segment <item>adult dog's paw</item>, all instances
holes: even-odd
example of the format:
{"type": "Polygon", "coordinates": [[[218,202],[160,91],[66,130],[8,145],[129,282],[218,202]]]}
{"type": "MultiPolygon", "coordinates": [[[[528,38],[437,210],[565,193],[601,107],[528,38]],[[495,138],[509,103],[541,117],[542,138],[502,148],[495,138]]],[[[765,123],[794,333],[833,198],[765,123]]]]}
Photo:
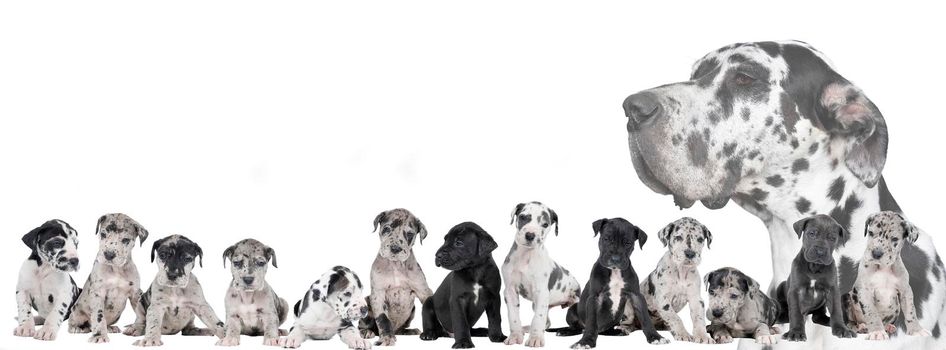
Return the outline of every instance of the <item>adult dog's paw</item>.
{"type": "Polygon", "coordinates": [[[832,333],[835,337],[842,338],[854,338],[858,335],[854,331],[850,329],[845,326],[834,326],[836,327],[832,327],[832,333]]]}
{"type": "Polygon", "coordinates": [[[755,337],[755,340],[757,344],[768,345],[772,345],[777,343],[777,337],[774,335],[760,335],[755,337]]]}
{"type": "Polygon", "coordinates": [[[790,330],[781,336],[784,340],[796,342],[803,342],[807,340],[807,337],[803,329],[801,330],[790,330]]]}
{"type": "Polygon", "coordinates": [[[524,339],[524,336],[522,332],[512,332],[507,338],[504,342],[504,344],[509,345],[522,344],[524,339]]]}
{"type": "Polygon", "coordinates": [[[144,338],[136,340],[132,345],[144,347],[158,346],[162,346],[163,344],[159,337],[155,337],[153,338],[144,338]]]}
{"type": "Polygon", "coordinates": [[[882,330],[878,331],[869,332],[866,337],[867,340],[888,340],[889,336],[886,331],[882,330]]]}

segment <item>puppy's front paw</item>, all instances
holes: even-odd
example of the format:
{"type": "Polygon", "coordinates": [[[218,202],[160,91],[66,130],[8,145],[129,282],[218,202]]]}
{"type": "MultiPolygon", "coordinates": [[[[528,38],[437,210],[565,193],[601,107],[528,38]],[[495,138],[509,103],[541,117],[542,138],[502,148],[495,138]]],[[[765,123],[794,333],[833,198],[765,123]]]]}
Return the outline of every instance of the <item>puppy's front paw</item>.
{"type": "Polygon", "coordinates": [[[144,333],[144,325],[140,325],[132,324],[126,326],[122,333],[127,336],[138,337],[138,336],[142,336],[144,333]]]}
{"type": "Polygon", "coordinates": [[[90,328],[75,326],[69,326],[68,331],[69,333],[76,334],[87,333],[92,332],[90,328]]]}
{"type": "Polygon", "coordinates": [[[360,333],[361,333],[361,337],[365,339],[371,339],[378,335],[376,333],[369,329],[362,329],[360,333]]]}
{"type": "Polygon", "coordinates": [[[925,329],[921,327],[919,327],[916,329],[908,331],[908,335],[915,336],[928,337],[932,334],[925,329]]]}
{"type": "Polygon", "coordinates": [[[755,337],[756,344],[768,345],[772,345],[777,343],[777,337],[774,335],[762,335],[755,337]]]}
{"type": "Polygon", "coordinates": [[[297,348],[301,345],[305,338],[287,337],[285,338],[281,338],[279,341],[279,345],[285,348],[297,348]]]}
{"type": "Polygon", "coordinates": [[[99,335],[100,334],[96,334],[91,336],[88,340],[89,343],[108,343],[110,340],[107,334],[103,334],[99,335]]]}
{"type": "Polygon", "coordinates": [[[717,344],[725,344],[730,343],[734,340],[733,339],[731,335],[727,333],[719,333],[714,336],[714,338],[717,344]]]}
{"type": "Polygon", "coordinates": [[[371,349],[371,343],[369,340],[362,338],[358,337],[353,339],[347,344],[350,349],[361,350],[366,350],[371,349]]]}
{"type": "Polygon", "coordinates": [[[691,342],[693,341],[693,337],[685,332],[682,333],[672,334],[674,340],[684,342],[691,342]]]}
{"type": "Polygon", "coordinates": [[[588,349],[595,348],[596,346],[596,340],[582,339],[575,343],[576,344],[571,345],[571,349],[588,349]]]}
{"type": "Polygon", "coordinates": [[[454,344],[452,346],[453,349],[461,349],[474,348],[474,345],[471,339],[467,338],[468,339],[460,339],[456,340],[454,344]]]}
{"type": "Polygon", "coordinates": [[[426,341],[430,341],[438,339],[439,337],[436,333],[432,332],[422,332],[419,336],[420,339],[426,341]]]}
{"type": "Polygon", "coordinates": [[[715,340],[707,334],[705,333],[701,333],[703,334],[694,334],[691,339],[692,342],[702,344],[715,344],[715,340]]]}
{"type": "Polygon", "coordinates": [[[280,340],[277,336],[277,338],[265,338],[264,336],[263,345],[266,346],[280,346],[280,340]]]}
{"type": "Polygon", "coordinates": [[[47,324],[40,328],[40,330],[36,332],[33,336],[34,339],[46,341],[50,341],[55,340],[58,332],[58,328],[53,327],[47,324]]]}
{"type": "Polygon", "coordinates": [[[882,330],[878,331],[869,332],[866,337],[867,340],[888,340],[889,336],[886,331],[882,330]]]}
{"type": "Polygon", "coordinates": [[[111,325],[113,326],[108,326],[108,333],[120,333],[121,331],[121,329],[117,326],[111,325]]]}
{"type": "Polygon", "coordinates": [[[396,342],[396,338],[393,336],[381,336],[379,339],[374,345],[379,346],[394,346],[396,342]]]}
{"type": "Polygon", "coordinates": [[[795,342],[803,342],[807,340],[807,337],[804,330],[802,329],[800,330],[790,330],[784,334],[783,333],[782,339],[795,342]]]}
{"type": "Polygon", "coordinates": [[[158,346],[162,346],[163,344],[159,337],[150,338],[146,337],[146,338],[139,339],[134,342],[133,345],[138,346],[145,347],[158,346]]]}
{"type": "Polygon", "coordinates": [[[832,333],[835,337],[842,338],[854,338],[858,335],[855,332],[845,326],[834,326],[836,327],[832,327],[832,333]]]}
{"type": "Polygon", "coordinates": [[[659,345],[668,344],[669,340],[661,336],[657,335],[657,336],[650,337],[652,336],[647,336],[647,340],[649,344],[654,345],[659,345]]]}
{"type": "Polygon", "coordinates": [[[538,335],[534,334],[530,334],[529,338],[525,341],[525,346],[530,347],[544,347],[544,337],[540,334],[538,335]]]}
{"type": "Polygon", "coordinates": [[[15,336],[24,337],[32,337],[35,333],[35,326],[32,321],[28,321],[21,324],[15,328],[14,333],[15,336]]]}
{"type": "Polygon", "coordinates": [[[889,334],[895,334],[897,331],[897,326],[893,324],[887,324],[885,327],[886,332],[889,334]]]}
{"type": "Polygon", "coordinates": [[[488,334],[488,337],[491,342],[496,343],[504,342],[507,338],[508,337],[500,332],[496,332],[498,333],[492,333],[488,334]]]}
{"type": "Polygon", "coordinates": [[[504,344],[509,345],[522,344],[524,336],[523,333],[519,332],[512,332],[507,338],[504,342],[504,344]]]}
{"type": "Polygon", "coordinates": [[[240,338],[238,337],[225,337],[225,338],[218,340],[215,344],[215,345],[220,346],[238,346],[240,343],[240,338]]]}

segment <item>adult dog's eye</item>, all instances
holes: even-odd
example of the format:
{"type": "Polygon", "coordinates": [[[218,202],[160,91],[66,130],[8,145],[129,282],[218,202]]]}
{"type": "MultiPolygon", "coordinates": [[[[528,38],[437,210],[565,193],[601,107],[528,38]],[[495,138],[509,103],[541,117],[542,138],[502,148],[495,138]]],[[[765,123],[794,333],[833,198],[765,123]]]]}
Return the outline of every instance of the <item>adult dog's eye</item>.
{"type": "Polygon", "coordinates": [[[750,76],[743,73],[736,73],[736,74],[733,78],[733,80],[737,85],[744,86],[750,85],[756,81],[756,79],[750,76]]]}
{"type": "Polygon", "coordinates": [[[126,238],[122,240],[122,243],[127,245],[127,244],[131,243],[131,239],[127,238],[126,238]]]}
{"type": "Polygon", "coordinates": [[[244,264],[243,261],[233,261],[233,266],[237,268],[243,268],[244,264]]]}
{"type": "Polygon", "coordinates": [[[732,300],[738,299],[738,295],[734,294],[731,294],[730,297],[730,299],[734,299],[732,300]]]}

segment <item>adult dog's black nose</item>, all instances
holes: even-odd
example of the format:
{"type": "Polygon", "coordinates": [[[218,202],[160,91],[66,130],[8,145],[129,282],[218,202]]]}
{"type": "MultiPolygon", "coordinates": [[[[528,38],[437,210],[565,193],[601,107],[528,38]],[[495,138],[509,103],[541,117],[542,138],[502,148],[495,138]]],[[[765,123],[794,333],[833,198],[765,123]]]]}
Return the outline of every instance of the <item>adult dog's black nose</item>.
{"type": "Polygon", "coordinates": [[[712,309],[712,315],[716,318],[723,316],[724,311],[721,309],[716,308],[718,309],[712,309]]]}
{"type": "Polygon", "coordinates": [[[688,249],[684,251],[684,253],[687,259],[692,259],[696,256],[696,252],[688,249]]]}
{"type": "Polygon", "coordinates": [[[657,96],[649,92],[641,92],[629,96],[625,100],[623,106],[627,117],[638,123],[642,123],[651,118],[660,114],[662,108],[657,98],[657,96]]]}
{"type": "Polygon", "coordinates": [[[243,277],[242,280],[245,284],[249,285],[252,284],[255,279],[254,277],[249,276],[247,277],[243,277]]]}
{"type": "Polygon", "coordinates": [[[105,251],[103,254],[106,260],[110,261],[114,259],[116,255],[114,252],[110,251],[105,251]]]}
{"type": "Polygon", "coordinates": [[[392,246],[390,249],[391,253],[396,254],[400,253],[402,250],[402,248],[398,246],[392,246]]]}
{"type": "Polygon", "coordinates": [[[525,239],[530,242],[534,240],[535,236],[535,234],[531,232],[527,232],[525,235],[525,239]]]}
{"type": "Polygon", "coordinates": [[[880,259],[884,254],[883,250],[879,249],[873,249],[872,252],[871,252],[874,259],[880,259]]]}

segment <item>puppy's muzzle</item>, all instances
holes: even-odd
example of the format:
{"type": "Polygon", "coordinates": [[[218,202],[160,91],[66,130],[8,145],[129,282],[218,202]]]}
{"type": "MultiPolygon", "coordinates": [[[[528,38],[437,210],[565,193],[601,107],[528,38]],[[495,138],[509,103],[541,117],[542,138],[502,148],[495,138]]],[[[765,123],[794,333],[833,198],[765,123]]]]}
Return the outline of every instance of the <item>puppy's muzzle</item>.
{"type": "Polygon", "coordinates": [[[174,281],[183,276],[184,275],[184,271],[180,269],[171,269],[166,272],[167,277],[169,281],[174,281]]]}
{"type": "Polygon", "coordinates": [[[686,258],[691,260],[695,258],[696,256],[696,252],[692,250],[688,249],[684,251],[684,254],[686,258]]]}
{"type": "Polygon", "coordinates": [[[716,308],[711,310],[711,314],[713,318],[717,318],[717,319],[723,316],[725,311],[719,308],[716,308]]]}
{"type": "Polygon", "coordinates": [[[392,254],[398,254],[404,250],[401,247],[397,246],[393,246],[389,248],[392,254]]]}
{"type": "Polygon", "coordinates": [[[532,242],[535,238],[535,234],[532,232],[529,232],[525,233],[524,237],[527,242],[532,242]]]}
{"type": "Polygon", "coordinates": [[[873,249],[871,253],[872,257],[876,260],[878,260],[883,257],[884,253],[884,251],[880,249],[873,249]]]}
{"type": "Polygon", "coordinates": [[[78,270],[79,266],[79,259],[75,257],[71,258],[64,257],[60,257],[57,261],[57,265],[61,270],[70,271],[74,271],[78,270]]]}
{"type": "Polygon", "coordinates": [[[248,276],[246,277],[242,277],[242,281],[247,285],[252,285],[255,279],[256,278],[248,276]]]}
{"type": "Polygon", "coordinates": [[[108,261],[112,261],[116,256],[116,253],[112,251],[105,251],[103,254],[104,258],[108,261]]]}

